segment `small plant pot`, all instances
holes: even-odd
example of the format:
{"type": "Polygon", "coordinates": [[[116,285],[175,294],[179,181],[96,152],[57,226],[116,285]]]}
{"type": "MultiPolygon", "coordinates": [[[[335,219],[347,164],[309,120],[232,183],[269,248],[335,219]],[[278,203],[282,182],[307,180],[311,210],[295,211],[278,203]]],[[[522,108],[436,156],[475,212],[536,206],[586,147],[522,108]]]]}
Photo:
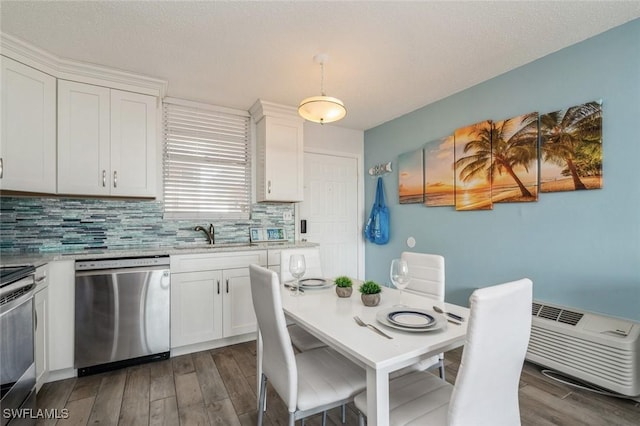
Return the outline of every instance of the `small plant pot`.
{"type": "Polygon", "coordinates": [[[364,305],[367,306],[376,306],[379,304],[380,300],[380,295],[381,294],[378,293],[374,294],[361,294],[361,299],[364,305]]]}
{"type": "Polygon", "coordinates": [[[336,292],[339,297],[346,298],[350,297],[352,294],[353,288],[351,287],[340,287],[336,286],[336,292]]]}

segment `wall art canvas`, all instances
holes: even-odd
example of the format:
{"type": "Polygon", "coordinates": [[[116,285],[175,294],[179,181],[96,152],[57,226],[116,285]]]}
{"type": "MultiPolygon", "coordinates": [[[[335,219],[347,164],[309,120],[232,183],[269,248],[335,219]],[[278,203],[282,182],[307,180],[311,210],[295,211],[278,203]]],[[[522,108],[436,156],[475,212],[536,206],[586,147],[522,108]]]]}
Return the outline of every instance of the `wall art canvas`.
{"type": "Polygon", "coordinates": [[[424,148],[425,162],[425,205],[430,207],[435,206],[455,206],[455,200],[454,153],[454,136],[452,135],[432,141],[426,144],[424,148]]]}
{"type": "Polygon", "coordinates": [[[423,151],[421,148],[407,153],[400,154],[398,158],[398,182],[399,204],[423,203],[424,199],[424,174],[423,151]]]}
{"type": "Polygon", "coordinates": [[[455,177],[455,204],[456,210],[488,210],[493,208],[491,193],[492,162],[491,145],[492,122],[489,120],[457,129],[454,133],[455,177]]]}
{"type": "Polygon", "coordinates": [[[538,112],[533,112],[493,123],[491,148],[492,154],[491,164],[492,192],[492,199],[493,203],[504,202],[532,202],[538,200],[538,159],[539,155],[538,132],[538,112]]]}
{"type": "Polygon", "coordinates": [[[598,102],[591,102],[546,114],[540,116],[541,150],[540,183],[541,192],[555,192],[594,189],[602,189],[602,105],[598,102]]]}

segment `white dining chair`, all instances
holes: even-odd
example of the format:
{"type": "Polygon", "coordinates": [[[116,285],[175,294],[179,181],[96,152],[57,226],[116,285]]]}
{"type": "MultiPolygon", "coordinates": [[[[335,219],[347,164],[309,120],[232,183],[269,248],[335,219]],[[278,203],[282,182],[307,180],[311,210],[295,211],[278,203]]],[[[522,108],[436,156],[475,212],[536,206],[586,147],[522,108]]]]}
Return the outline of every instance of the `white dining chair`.
{"type": "Polygon", "coordinates": [[[289,413],[288,426],[293,426],[297,420],[323,411],[323,426],[326,421],[326,410],[343,405],[352,400],[353,396],[362,391],[366,385],[366,374],[364,369],[354,364],[330,348],[321,348],[294,354],[287,328],[281,300],[279,280],[275,272],[257,265],[250,265],[250,276],[252,299],[263,343],[262,356],[262,374],[260,378],[258,425],[262,425],[265,404],[267,378],[286,405],[289,413]]]}
{"type": "MultiPolygon", "coordinates": [[[[443,302],[445,297],[445,260],[443,256],[432,254],[409,252],[404,251],[401,255],[401,259],[406,261],[408,265],[410,280],[406,291],[426,296],[439,302],[443,302]]],[[[390,376],[393,378],[406,374],[413,371],[423,371],[438,368],[439,374],[442,379],[445,379],[444,352],[437,355],[423,360],[418,363],[395,372],[390,376]]],[[[425,306],[424,309],[431,309],[431,306],[425,306]]]]}
{"type": "MultiPolygon", "coordinates": [[[[516,281],[475,290],[470,298],[470,317],[459,372],[454,386],[428,372],[415,372],[391,380],[389,384],[390,425],[505,426],[520,426],[520,418],[518,398],[518,386],[531,331],[532,282],[527,278],[516,281]]],[[[355,406],[366,415],[366,392],[355,396],[355,406]]],[[[365,424],[361,413],[360,424],[365,424]]]]}
{"type": "MultiPolygon", "coordinates": [[[[309,248],[299,248],[285,249],[281,250],[280,267],[280,278],[283,283],[294,279],[289,270],[289,263],[291,255],[296,254],[301,254],[305,256],[306,271],[303,277],[314,278],[324,278],[323,272],[321,267],[320,252],[316,246],[309,248]]],[[[293,322],[288,326],[292,344],[300,351],[305,351],[327,346],[326,344],[293,322]]]]}

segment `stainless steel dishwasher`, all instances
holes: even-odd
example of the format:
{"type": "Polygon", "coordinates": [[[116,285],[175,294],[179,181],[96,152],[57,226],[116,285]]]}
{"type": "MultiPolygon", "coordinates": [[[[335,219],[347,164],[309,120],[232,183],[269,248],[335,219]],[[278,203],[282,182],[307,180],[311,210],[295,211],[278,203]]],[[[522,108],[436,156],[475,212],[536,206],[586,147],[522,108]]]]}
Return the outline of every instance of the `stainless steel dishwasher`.
{"type": "Polygon", "coordinates": [[[75,351],[74,367],[78,369],[78,376],[88,375],[149,361],[169,358],[170,342],[170,273],[168,256],[91,260],[75,261],[75,351]]]}

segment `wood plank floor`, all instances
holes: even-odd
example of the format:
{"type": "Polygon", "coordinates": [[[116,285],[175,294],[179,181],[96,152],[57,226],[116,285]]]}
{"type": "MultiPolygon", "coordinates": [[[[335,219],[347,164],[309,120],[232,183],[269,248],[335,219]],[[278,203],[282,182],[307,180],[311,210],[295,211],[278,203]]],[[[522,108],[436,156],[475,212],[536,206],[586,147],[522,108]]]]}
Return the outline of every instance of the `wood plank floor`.
{"type": "MultiPolygon", "coordinates": [[[[256,411],[255,341],[224,348],[201,352],[103,374],[48,383],[44,385],[38,395],[38,407],[42,409],[68,409],[68,419],[40,419],[40,425],[182,425],[256,425],[256,411]]],[[[640,403],[628,400],[612,398],[572,388],[544,377],[537,366],[526,363],[521,377],[520,390],[520,405],[522,425],[611,426],[640,426],[640,403]]],[[[264,425],[286,425],[288,417],[285,405],[271,388],[264,425]]],[[[450,382],[455,381],[461,353],[460,348],[445,355],[447,378],[450,382]]],[[[357,413],[351,403],[347,411],[347,425],[357,425],[357,413]]],[[[328,425],[341,425],[339,408],[329,412],[328,425]]],[[[312,426],[321,425],[321,417],[317,415],[307,420],[306,424],[312,426]]]]}

